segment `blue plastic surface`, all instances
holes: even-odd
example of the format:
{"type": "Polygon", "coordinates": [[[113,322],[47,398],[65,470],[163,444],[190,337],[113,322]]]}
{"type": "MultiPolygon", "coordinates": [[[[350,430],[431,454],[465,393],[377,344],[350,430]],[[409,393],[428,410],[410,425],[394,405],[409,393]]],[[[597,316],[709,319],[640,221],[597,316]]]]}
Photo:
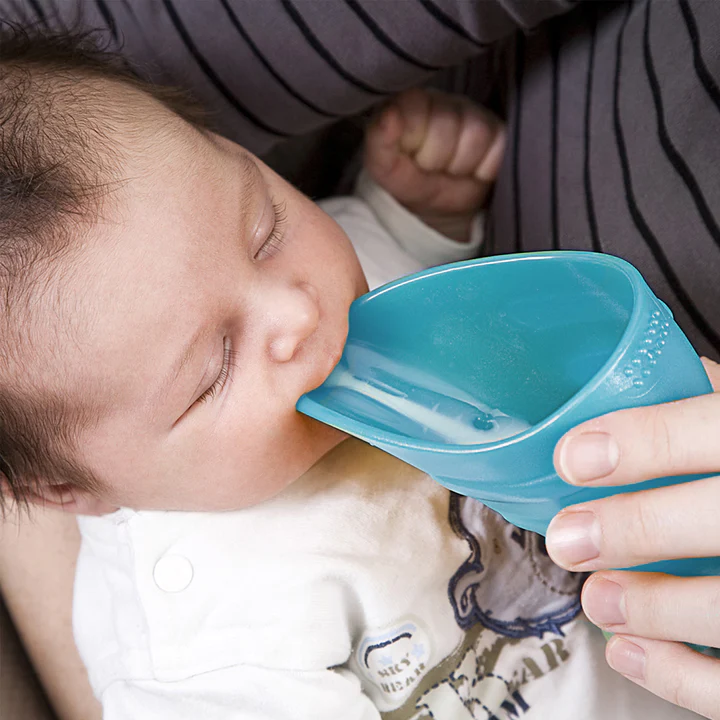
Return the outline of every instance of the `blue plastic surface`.
{"type": "MultiPolygon", "coordinates": [[[[552,517],[565,506],[613,494],[686,481],[694,477],[664,478],[633,486],[587,489],[565,484],[553,470],[553,449],[563,434],[579,423],[617,409],[666,402],[713,391],[701,362],[664,303],[655,297],[635,268],[617,257],[585,252],[545,252],[485,258],[442,266],[398,280],[357,299],[351,307],[349,335],[341,362],[322,386],[302,397],[297,406],[301,412],[358,437],[424,471],[453,491],[479,499],[517,526],[544,534],[552,517]],[[470,433],[504,424],[513,429],[513,417],[529,429],[495,442],[452,442],[455,432],[469,427],[470,433]],[[432,426],[404,408],[418,406],[448,419],[449,434],[432,426]],[[377,402],[372,393],[380,393],[385,400],[377,402]],[[370,396],[356,388],[370,388],[370,396]]],[[[676,574],[720,574],[720,558],[669,561],[652,568],[676,574]]]]}

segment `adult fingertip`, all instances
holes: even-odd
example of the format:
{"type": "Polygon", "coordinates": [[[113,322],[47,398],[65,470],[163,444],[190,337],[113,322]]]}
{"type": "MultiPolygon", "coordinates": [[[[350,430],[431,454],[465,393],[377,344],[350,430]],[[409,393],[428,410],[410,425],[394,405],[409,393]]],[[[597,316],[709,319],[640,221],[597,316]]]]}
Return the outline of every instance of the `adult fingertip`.
{"type": "Polygon", "coordinates": [[[594,569],[585,565],[597,559],[600,555],[601,535],[600,523],[594,513],[584,510],[562,511],[553,518],[547,530],[546,545],[549,555],[554,562],[563,568],[573,570],[594,569]]]}
{"type": "Polygon", "coordinates": [[[646,658],[644,649],[635,643],[621,636],[614,635],[608,642],[606,648],[606,660],[612,669],[626,677],[635,681],[644,682],[645,678],[645,670],[646,658]]]}
{"type": "Polygon", "coordinates": [[[615,627],[626,623],[625,593],[621,585],[601,575],[595,574],[588,579],[583,588],[581,601],[585,614],[592,623],[601,628],[605,628],[610,626],[615,627]]]}
{"type": "Polygon", "coordinates": [[[618,467],[620,459],[620,449],[618,443],[610,434],[602,432],[585,432],[578,434],[564,436],[559,443],[555,452],[555,465],[559,475],[567,482],[574,485],[580,485],[600,480],[606,477],[618,467]]]}

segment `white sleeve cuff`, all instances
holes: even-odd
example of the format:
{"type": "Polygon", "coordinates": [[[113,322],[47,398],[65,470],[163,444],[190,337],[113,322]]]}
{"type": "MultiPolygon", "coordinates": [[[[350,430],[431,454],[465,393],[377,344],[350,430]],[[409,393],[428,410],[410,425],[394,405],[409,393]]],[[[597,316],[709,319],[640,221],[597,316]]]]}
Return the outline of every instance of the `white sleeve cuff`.
{"type": "Polygon", "coordinates": [[[366,171],[362,170],[359,175],[356,186],[356,194],[368,204],[379,221],[402,248],[406,252],[425,267],[431,267],[472,258],[477,256],[483,241],[483,230],[484,214],[481,210],[473,217],[469,242],[459,242],[450,239],[427,225],[398,202],[372,179],[366,171]]]}

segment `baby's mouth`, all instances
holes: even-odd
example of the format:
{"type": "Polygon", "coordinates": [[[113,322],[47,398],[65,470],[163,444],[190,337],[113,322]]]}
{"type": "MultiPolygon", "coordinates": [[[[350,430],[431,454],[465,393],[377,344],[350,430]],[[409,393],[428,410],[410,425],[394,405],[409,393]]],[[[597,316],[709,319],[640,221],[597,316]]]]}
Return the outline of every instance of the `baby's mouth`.
{"type": "Polygon", "coordinates": [[[346,330],[332,346],[327,348],[324,352],[318,353],[316,360],[316,366],[318,369],[318,373],[313,380],[309,388],[304,392],[309,392],[315,389],[324,383],[331,374],[342,358],[347,337],[347,327],[346,330]]]}

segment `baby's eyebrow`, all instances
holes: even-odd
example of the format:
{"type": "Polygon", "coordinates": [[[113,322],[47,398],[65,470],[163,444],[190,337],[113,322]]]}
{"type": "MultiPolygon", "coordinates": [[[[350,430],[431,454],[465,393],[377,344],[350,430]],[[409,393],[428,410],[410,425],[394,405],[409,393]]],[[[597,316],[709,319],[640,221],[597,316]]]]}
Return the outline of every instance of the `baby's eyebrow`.
{"type": "MultiPolygon", "coordinates": [[[[262,175],[257,165],[250,154],[243,149],[236,146],[237,151],[237,156],[240,162],[240,198],[239,209],[241,216],[241,220],[245,217],[252,208],[253,192],[260,188],[262,181],[262,175]]],[[[214,134],[204,135],[210,145],[218,149],[220,146],[214,134]]]]}
{"type": "Polygon", "coordinates": [[[193,334],[177,357],[176,361],[169,372],[163,386],[161,394],[172,388],[180,375],[193,358],[195,354],[197,346],[208,333],[207,327],[200,326],[193,334]]]}
{"type": "Polygon", "coordinates": [[[166,401],[176,383],[186,369],[192,362],[196,358],[198,349],[204,345],[204,340],[210,335],[211,330],[203,323],[196,329],[177,355],[174,362],[159,384],[151,406],[156,407],[166,401]]]}
{"type": "Polygon", "coordinates": [[[241,222],[248,214],[252,208],[254,191],[259,188],[262,178],[259,169],[256,164],[246,152],[240,152],[241,166],[241,180],[240,184],[241,190],[240,206],[241,222]]]}

